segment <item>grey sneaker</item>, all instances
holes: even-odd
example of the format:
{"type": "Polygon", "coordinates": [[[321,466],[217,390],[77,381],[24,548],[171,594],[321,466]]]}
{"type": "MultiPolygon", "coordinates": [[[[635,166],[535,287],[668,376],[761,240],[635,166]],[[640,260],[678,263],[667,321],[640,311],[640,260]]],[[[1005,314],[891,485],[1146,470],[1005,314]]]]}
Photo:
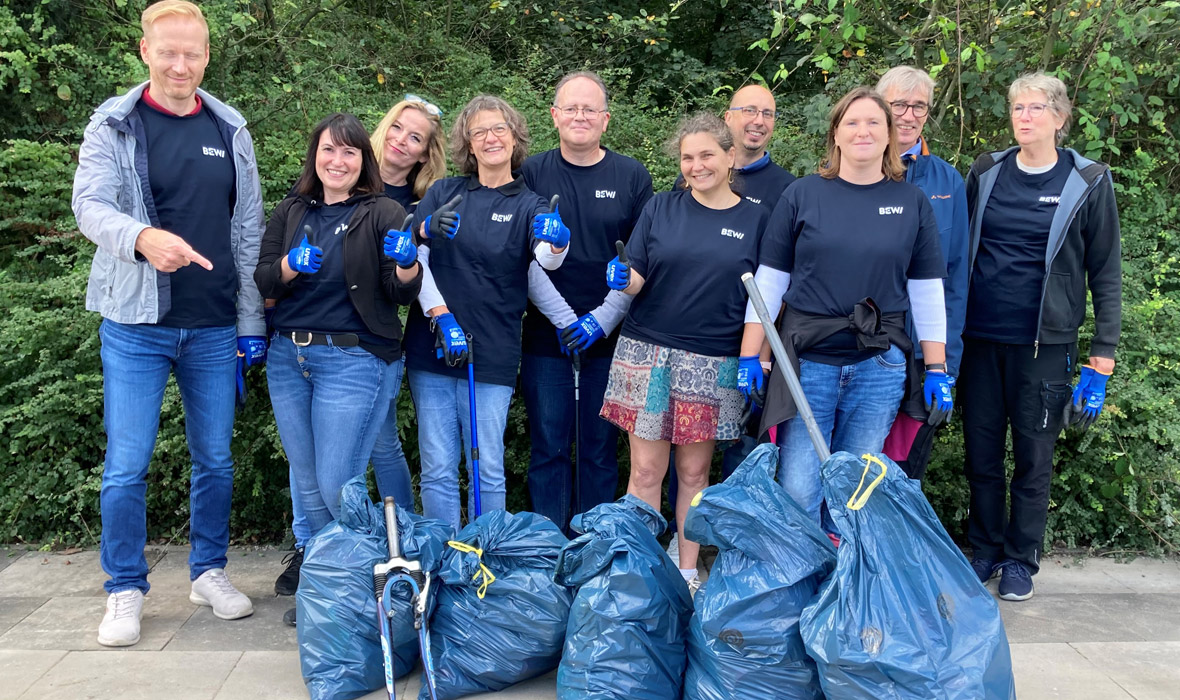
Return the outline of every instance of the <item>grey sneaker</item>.
{"type": "Polygon", "coordinates": [[[100,645],[118,647],[134,645],[140,640],[140,621],[144,596],[140,589],[129,589],[111,593],[108,597],[106,611],[98,630],[97,640],[100,645]]]}
{"type": "Polygon", "coordinates": [[[230,620],[250,616],[253,612],[252,603],[248,597],[238,591],[229,580],[223,569],[217,568],[206,571],[193,581],[189,600],[196,604],[212,607],[214,615],[222,619],[230,620]]]}

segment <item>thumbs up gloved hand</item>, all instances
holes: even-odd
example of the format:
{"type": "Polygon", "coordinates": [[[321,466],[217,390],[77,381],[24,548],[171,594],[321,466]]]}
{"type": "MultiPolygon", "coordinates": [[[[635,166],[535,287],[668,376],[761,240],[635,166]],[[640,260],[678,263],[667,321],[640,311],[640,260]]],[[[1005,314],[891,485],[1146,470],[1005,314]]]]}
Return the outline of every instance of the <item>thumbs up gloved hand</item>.
{"type": "Polygon", "coordinates": [[[607,284],[611,289],[621,291],[626,289],[630,282],[630,269],[625,250],[625,244],[621,241],[616,241],[616,246],[617,256],[608,263],[606,272],[607,284]]]}
{"type": "Polygon", "coordinates": [[[450,367],[458,367],[466,361],[468,354],[468,345],[464,332],[455,319],[452,313],[446,312],[432,318],[432,324],[436,333],[436,357],[443,359],[450,367]]]}
{"type": "Polygon", "coordinates": [[[551,212],[535,215],[533,222],[533,234],[536,239],[550,243],[552,247],[559,250],[564,248],[569,244],[570,236],[570,231],[561,220],[558,208],[559,195],[553,195],[549,207],[551,212]]]}
{"type": "Polygon", "coordinates": [[[460,215],[455,209],[462,200],[462,195],[457,195],[426,217],[423,228],[427,238],[438,238],[445,237],[452,240],[457,234],[460,226],[460,215]]]}
{"type": "Polygon", "coordinates": [[[417,250],[411,228],[415,216],[411,215],[407,216],[400,230],[389,230],[384,239],[383,249],[386,256],[394,259],[400,268],[407,269],[413,267],[417,259],[417,250]]]}
{"type": "Polygon", "coordinates": [[[1096,422],[1103,408],[1106,392],[1106,385],[1111,375],[1102,372],[1091,366],[1084,366],[1074,390],[1071,402],[1066,411],[1067,424],[1075,425],[1079,431],[1083,432],[1096,422]]]}
{"type": "Polygon", "coordinates": [[[287,256],[287,262],[291,269],[297,272],[307,274],[313,274],[319,271],[322,262],[323,252],[321,248],[313,245],[309,242],[309,236],[312,232],[311,227],[304,225],[304,237],[298,246],[290,250],[287,256]]]}

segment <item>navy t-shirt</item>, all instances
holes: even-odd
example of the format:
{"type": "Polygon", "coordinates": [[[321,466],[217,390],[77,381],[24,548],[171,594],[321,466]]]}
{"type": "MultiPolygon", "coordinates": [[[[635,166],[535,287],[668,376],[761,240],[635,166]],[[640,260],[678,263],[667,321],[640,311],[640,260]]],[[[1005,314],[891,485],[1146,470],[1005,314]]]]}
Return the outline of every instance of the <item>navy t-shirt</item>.
{"type": "MultiPolygon", "coordinates": [[[[732,188],[750,202],[763,206],[772,211],[784,190],[797,178],[765,156],[745,169],[736,170],[732,188]]],[[[684,176],[678,175],[673,189],[683,189],[684,176]]]]}
{"type": "MultiPolygon", "coordinates": [[[[439,290],[459,326],[472,337],[476,381],[510,386],[514,385],[521,355],[521,320],[527,304],[528,270],[536,243],[531,234],[534,215],[547,211],[547,202],[527,188],[520,176],[511,182],[495,189],[482,186],[475,177],[453,177],[435,181],[419,203],[418,212],[424,218],[460,193],[464,198],[457,208],[460,215],[460,230],[454,239],[428,239],[430,253],[429,266],[439,290]]],[[[404,342],[407,368],[465,379],[466,367],[451,368],[435,356],[435,335],[417,303],[409,311],[404,342]]]]}
{"type": "MultiPolygon", "coordinates": [[[[931,207],[922,191],[912,184],[885,179],[870,185],[856,185],[838,178],[827,179],[815,173],[798,180],[783,193],[771,217],[759,264],[791,273],[790,287],[783,298],[791,308],[810,314],[831,317],[849,316],[858,302],[871,296],[883,313],[907,312],[910,304],[906,287],[908,279],[942,279],[945,274],[937,224],[931,207]]],[[[844,364],[849,360],[866,357],[857,350],[855,333],[850,328],[817,344],[799,356],[830,364],[844,364]]]]}
{"type": "Polygon", "coordinates": [[[1014,156],[1003,163],[983,214],[979,243],[972,272],[964,336],[1006,343],[1032,344],[1036,337],[1049,231],[1063,189],[1071,171],[1071,157],[1060,150],[1056,165],[1046,173],[1030,174],[1020,170],[1014,156]]]}
{"type": "MultiPolygon", "coordinates": [[[[558,148],[531,157],[525,161],[521,173],[527,186],[547,202],[554,194],[560,195],[559,212],[572,233],[569,250],[561,268],[546,272],[559,293],[580,317],[601,305],[609,290],[603,272],[607,263],[616,255],[615,241],[627,242],[645,204],[652,196],[652,180],[645,167],[636,160],[607,150],[602,160],[591,166],[572,165],[562,157],[558,148]]],[[[523,326],[523,348],[525,353],[558,357],[562,355],[554,325],[530,302],[523,326]]],[[[593,344],[586,354],[591,357],[609,357],[613,355],[616,336],[612,335],[593,344]]]]}
{"type": "Polygon", "coordinates": [[[238,276],[231,246],[230,232],[235,193],[234,151],[224,142],[218,123],[208,109],[202,107],[193,115],[179,116],[159,111],[141,98],[137,110],[144,128],[147,144],[148,176],[159,227],[179,236],[214,265],[211,272],[194,263],[167,274],[169,279],[170,309],[158,320],[159,325],[181,328],[233,326],[237,321],[236,302],[238,276]]]}
{"type": "Polygon", "coordinates": [[[735,356],[739,354],[747,295],[740,275],[756,270],[760,245],[770,212],[743,199],[729,209],[713,210],[697,202],[687,189],[656,194],[644,208],[626,249],[631,265],[645,280],[622,325],[622,336],[708,356],[735,356]]]}
{"type": "Polygon", "coordinates": [[[408,184],[397,186],[384,183],[384,192],[386,196],[402,205],[408,215],[414,213],[414,204],[415,200],[412,183],[406,182],[408,184]]]}

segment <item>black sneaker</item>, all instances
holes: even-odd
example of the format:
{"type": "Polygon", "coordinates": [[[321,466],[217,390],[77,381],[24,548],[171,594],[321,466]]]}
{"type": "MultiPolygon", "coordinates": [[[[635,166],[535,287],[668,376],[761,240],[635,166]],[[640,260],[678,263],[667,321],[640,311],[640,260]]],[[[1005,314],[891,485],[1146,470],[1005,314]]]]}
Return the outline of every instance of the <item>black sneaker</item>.
{"type": "Polygon", "coordinates": [[[282,563],[287,566],[275,581],[274,588],[276,595],[285,596],[293,596],[297,591],[300,575],[300,571],[304,556],[304,548],[297,548],[282,559],[282,563]]]}
{"type": "Polygon", "coordinates": [[[1009,560],[1001,564],[1002,573],[998,589],[1000,598],[1009,601],[1024,601],[1034,596],[1034,587],[1031,574],[1024,565],[1017,561],[1009,560]]]}
{"type": "Polygon", "coordinates": [[[297,627],[296,614],[296,608],[292,608],[283,614],[283,622],[288,626],[293,627],[297,627]]]}
{"type": "Polygon", "coordinates": [[[973,558],[970,565],[982,584],[986,584],[989,580],[995,576],[999,568],[993,560],[978,558],[973,558]]]}

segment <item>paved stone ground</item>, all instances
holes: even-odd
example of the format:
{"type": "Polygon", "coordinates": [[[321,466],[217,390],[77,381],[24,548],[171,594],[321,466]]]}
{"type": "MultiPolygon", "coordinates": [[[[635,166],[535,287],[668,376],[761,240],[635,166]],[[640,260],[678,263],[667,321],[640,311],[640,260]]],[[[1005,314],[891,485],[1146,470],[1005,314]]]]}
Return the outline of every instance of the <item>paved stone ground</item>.
{"type": "MultiPolygon", "coordinates": [[[[282,625],[281,616],[294,599],[274,597],[272,588],[283,551],[233,551],[227,570],[239,588],[253,599],[256,613],[248,619],[227,622],[214,618],[210,610],[188,603],[187,549],[148,550],[152,589],[145,601],[141,643],[126,650],[103,649],[94,641],[105,603],[97,551],[86,551],[65,555],[0,549],[0,700],[87,699],[235,700],[306,699],[307,695],[300,677],[295,631],[282,625]]],[[[1175,700],[1180,697],[1180,561],[1141,559],[1125,564],[1103,559],[1056,557],[1047,560],[1037,579],[1038,595],[1025,603],[1001,602],[1021,700],[1175,700]]],[[[546,700],[555,696],[555,675],[551,674],[488,697],[504,700],[546,700]]],[[[398,698],[417,697],[417,673],[399,683],[398,698]]],[[[364,700],[379,700],[385,693],[376,691],[364,700]]]]}

